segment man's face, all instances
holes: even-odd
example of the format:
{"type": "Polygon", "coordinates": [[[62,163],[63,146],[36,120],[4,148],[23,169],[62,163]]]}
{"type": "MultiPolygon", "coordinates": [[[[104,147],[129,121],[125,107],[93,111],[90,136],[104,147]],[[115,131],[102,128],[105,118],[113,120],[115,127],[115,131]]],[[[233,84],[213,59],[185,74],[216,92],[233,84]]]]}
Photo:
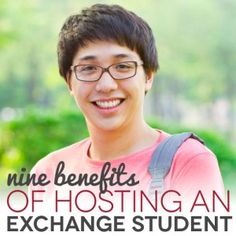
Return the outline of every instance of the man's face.
{"type": "Polygon", "coordinates": [[[115,80],[106,72],[104,72],[98,81],[86,82],[77,80],[74,73],[71,73],[70,82],[70,88],[76,102],[85,116],[89,129],[96,128],[106,131],[113,131],[133,125],[138,128],[143,122],[143,105],[145,92],[151,88],[153,77],[153,75],[147,76],[144,71],[140,57],[137,53],[124,46],[121,46],[113,42],[101,41],[94,42],[90,42],[84,47],[78,50],[74,57],[72,65],[87,64],[97,65],[105,68],[113,64],[128,61],[134,61],[138,63],[136,75],[130,78],[121,80],[115,80]]]}

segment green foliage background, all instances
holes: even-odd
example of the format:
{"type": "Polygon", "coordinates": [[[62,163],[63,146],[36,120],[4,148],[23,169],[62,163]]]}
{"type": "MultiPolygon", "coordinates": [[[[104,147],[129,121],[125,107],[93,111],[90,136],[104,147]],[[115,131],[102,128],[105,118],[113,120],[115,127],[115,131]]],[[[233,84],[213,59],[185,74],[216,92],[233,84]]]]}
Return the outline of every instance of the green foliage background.
{"type": "Polygon", "coordinates": [[[69,96],[65,83],[59,76],[58,71],[56,52],[56,47],[59,31],[65,19],[70,15],[78,12],[83,8],[96,3],[119,4],[143,17],[150,25],[157,41],[160,65],[152,90],[147,96],[150,111],[148,115],[153,117],[148,121],[155,127],[173,133],[188,130],[195,131],[217,155],[224,179],[227,188],[235,190],[234,183],[236,176],[236,153],[235,149],[236,131],[236,67],[236,0],[230,0],[137,0],[88,0],[84,1],[72,0],[65,1],[61,0],[0,0],[0,149],[0,182],[4,182],[8,173],[18,171],[23,166],[30,170],[35,162],[50,152],[82,139],[88,135],[82,115],[76,111],[73,101],[69,96]],[[202,122],[192,125],[191,121],[185,119],[189,107],[194,108],[195,118],[202,117],[202,122]],[[214,114],[215,105],[220,101],[224,101],[219,111],[225,111],[225,120],[222,125],[221,118],[214,114]],[[12,113],[9,117],[9,108],[12,113]],[[185,108],[183,104],[189,104],[185,108]]]}
{"type": "MultiPolygon", "coordinates": [[[[6,177],[9,172],[19,172],[22,167],[26,167],[28,172],[38,160],[51,152],[83,139],[88,136],[88,133],[83,115],[77,111],[67,111],[56,113],[46,113],[41,111],[31,110],[20,119],[9,122],[2,123],[1,128],[1,135],[0,146],[0,180],[4,182],[6,181],[6,177]]],[[[236,175],[235,171],[236,167],[236,149],[231,146],[226,140],[213,131],[200,129],[198,130],[192,130],[204,140],[206,144],[216,155],[218,159],[226,187],[228,189],[235,191],[234,182],[236,175]]],[[[157,120],[151,119],[148,121],[152,126],[166,131],[171,133],[175,133],[185,131],[189,129],[171,124],[165,124],[157,120]]]]}

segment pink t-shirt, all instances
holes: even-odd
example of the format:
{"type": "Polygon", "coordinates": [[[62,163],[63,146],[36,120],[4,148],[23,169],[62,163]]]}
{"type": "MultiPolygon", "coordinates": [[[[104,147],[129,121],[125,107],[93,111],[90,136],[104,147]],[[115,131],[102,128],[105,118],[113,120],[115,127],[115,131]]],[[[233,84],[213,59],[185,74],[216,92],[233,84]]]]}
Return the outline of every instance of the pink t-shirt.
{"type": "MultiPolygon", "coordinates": [[[[211,195],[213,190],[223,197],[224,191],[223,183],[216,157],[210,150],[199,142],[190,138],[184,142],[178,150],[175,156],[169,172],[165,179],[165,191],[170,190],[177,190],[181,195],[192,198],[200,189],[207,196],[211,195]]],[[[89,159],[88,152],[91,142],[90,137],[86,139],[59,150],[55,151],[39,161],[33,169],[33,172],[37,174],[46,173],[49,179],[53,182],[53,178],[57,166],[60,161],[65,161],[65,168],[64,173],[67,174],[73,173],[77,175],[83,173],[87,173],[89,175],[95,173],[100,174],[105,161],[100,161],[89,159]]],[[[147,192],[150,184],[151,178],[148,168],[152,154],[155,149],[169,134],[159,130],[160,136],[153,145],[139,152],[126,156],[121,156],[120,158],[110,161],[112,168],[117,168],[121,163],[125,163],[125,170],[128,176],[135,173],[135,179],[139,181],[139,184],[134,186],[108,186],[108,190],[112,191],[116,189],[143,191],[147,192]]],[[[72,189],[90,189],[95,192],[98,191],[98,186],[81,187],[76,186],[72,189]]],[[[58,188],[52,184],[45,187],[48,195],[58,188]]],[[[33,187],[33,189],[42,189],[42,187],[33,187]]]]}

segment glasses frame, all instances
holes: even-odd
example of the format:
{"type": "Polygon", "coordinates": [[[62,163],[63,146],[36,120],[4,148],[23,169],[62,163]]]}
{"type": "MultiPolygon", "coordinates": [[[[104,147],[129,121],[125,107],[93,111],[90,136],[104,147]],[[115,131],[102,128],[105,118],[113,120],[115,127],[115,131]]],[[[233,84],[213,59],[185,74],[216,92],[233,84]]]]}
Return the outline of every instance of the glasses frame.
{"type": "Polygon", "coordinates": [[[143,65],[143,63],[139,63],[136,61],[125,61],[121,62],[112,64],[107,67],[103,67],[98,65],[92,64],[82,64],[72,65],[70,68],[74,73],[77,80],[85,82],[95,82],[99,80],[101,80],[100,79],[104,73],[105,72],[107,72],[113,79],[118,80],[122,80],[134,77],[137,73],[137,67],[143,65]],[[122,78],[123,79],[113,77],[109,70],[112,66],[123,63],[130,63],[130,62],[134,63],[135,67],[135,70],[133,75],[128,77],[122,78]],[[92,80],[85,80],[78,78],[76,71],[76,67],[81,66],[86,66],[86,65],[90,66],[89,65],[98,67],[102,69],[101,73],[98,79],[92,80]]]}

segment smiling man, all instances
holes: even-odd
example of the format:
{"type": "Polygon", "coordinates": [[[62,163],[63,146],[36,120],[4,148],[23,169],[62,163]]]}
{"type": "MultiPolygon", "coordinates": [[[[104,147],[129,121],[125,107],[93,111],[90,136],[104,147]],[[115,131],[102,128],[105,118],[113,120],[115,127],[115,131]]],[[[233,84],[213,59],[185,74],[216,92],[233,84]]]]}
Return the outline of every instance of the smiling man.
{"type": "MultiPolygon", "coordinates": [[[[58,52],[58,58],[60,74],[65,80],[78,106],[85,117],[90,136],[86,139],[54,152],[38,162],[34,168],[35,173],[47,173],[52,182],[59,162],[65,162],[63,171],[67,173],[86,174],[100,173],[105,163],[109,161],[112,170],[110,178],[119,178],[114,182],[110,182],[109,190],[119,189],[147,191],[152,178],[148,169],[154,150],[170,135],[160,130],[156,130],[149,126],[144,119],[144,113],[143,109],[145,94],[151,89],[155,73],[158,68],[158,60],[154,37],[150,28],[146,22],[135,14],[117,5],[109,5],[97,4],[83,10],[80,14],[70,16],[64,24],[59,35],[58,52]],[[127,180],[129,176],[133,177],[131,186],[115,184],[127,180]],[[125,168],[121,170],[122,174],[117,171],[124,162],[125,168]]],[[[164,181],[165,185],[164,190],[172,189],[179,191],[181,195],[186,196],[199,190],[209,193],[213,191],[223,194],[223,184],[217,161],[213,153],[197,140],[189,137],[180,147],[176,153],[169,171],[164,181]]],[[[85,187],[96,191],[94,185],[85,187]]],[[[81,186],[73,186],[78,190],[81,186]]],[[[71,135],[77,135],[72,131],[71,135]]]]}
{"type": "Polygon", "coordinates": [[[145,91],[150,90],[153,79],[153,72],[146,76],[143,66],[143,62],[138,53],[124,46],[119,45],[110,39],[109,41],[101,41],[87,42],[85,47],[78,50],[73,59],[72,64],[72,73],[68,72],[66,77],[72,93],[78,105],[85,116],[92,142],[89,151],[90,157],[94,160],[109,160],[116,159],[124,155],[128,155],[140,150],[151,145],[157,140],[159,133],[154,130],[145,123],[143,115],[143,106],[145,91]]]}

